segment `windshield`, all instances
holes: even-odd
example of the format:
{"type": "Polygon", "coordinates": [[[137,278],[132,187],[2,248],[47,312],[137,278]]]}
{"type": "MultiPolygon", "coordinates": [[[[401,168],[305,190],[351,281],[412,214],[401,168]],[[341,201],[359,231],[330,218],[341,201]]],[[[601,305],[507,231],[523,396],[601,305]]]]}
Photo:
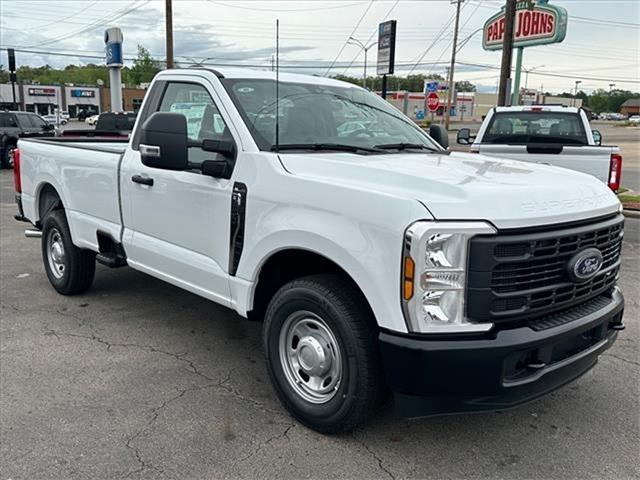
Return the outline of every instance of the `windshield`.
{"type": "Polygon", "coordinates": [[[587,145],[587,138],[583,126],[580,115],[573,113],[534,111],[529,112],[499,112],[494,115],[481,143],[521,145],[532,143],[549,143],[565,145],[587,145]]]}
{"type": "MultiPolygon", "coordinates": [[[[333,149],[340,147],[352,147],[363,152],[389,152],[390,145],[401,145],[397,150],[411,148],[443,151],[440,147],[419,128],[387,102],[375,95],[360,88],[285,82],[280,82],[278,117],[279,145],[293,147],[315,146],[314,150],[333,149]]],[[[222,79],[224,86],[243,117],[259,148],[264,151],[274,150],[276,129],[275,114],[275,81],[267,79],[222,79]]]]}

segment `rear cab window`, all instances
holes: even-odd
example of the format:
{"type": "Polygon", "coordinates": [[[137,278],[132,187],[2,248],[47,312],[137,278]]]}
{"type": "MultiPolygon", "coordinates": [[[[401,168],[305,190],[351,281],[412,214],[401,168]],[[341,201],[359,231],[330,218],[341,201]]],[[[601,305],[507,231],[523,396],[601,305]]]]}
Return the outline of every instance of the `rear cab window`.
{"type": "Polygon", "coordinates": [[[534,143],[547,143],[563,145],[587,145],[588,141],[580,114],[545,111],[521,111],[519,112],[497,112],[493,116],[482,139],[482,143],[495,144],[524,145],[534,143]]]}

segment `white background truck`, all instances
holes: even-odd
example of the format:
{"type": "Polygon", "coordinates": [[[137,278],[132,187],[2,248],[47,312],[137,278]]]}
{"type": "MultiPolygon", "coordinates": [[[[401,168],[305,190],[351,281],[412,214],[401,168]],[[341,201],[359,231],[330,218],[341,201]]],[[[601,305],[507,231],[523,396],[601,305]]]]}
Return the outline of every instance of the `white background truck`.
{"type": "Polygon", "coordinates": [[[597,130],[592,130],[584,109],[572,107],[547,105],[528,106],[496,107],[489,111],[476,136],[472,137],[468,128],[462,128],[458,131],[457,143],[470,146],[470,152],[483,154],[494,157],[512,159],[558,166],[589,174],[599,179],[615,191],[621,186],[622,158],[618,146],[602,146],[602,134],[597,130]]]}
{"type": "Polygon", "coordinates": [[[96,261],[111,267],[129,266],[238,311],[239,315],[263,320],[264,353],[274,388],[285,407],[302,423],[325,433],[347,430],[370,417],[390,387],[400,413],[410,417],[476,410],[501,409],[534,399],[577,378],[592,367],[622,329],[623,298],[617,286],[623,224],[620,204],[610,189],[591,176],[552,167],[445,150],[446,133],[434,126],[430,137],[382,99],[354,85],[328,79],[281,74],[277,99],[274,74],[240,69],[192,69],[160,72],[149,89],[129,143],[93,137],[21,140],[14,154],[18,217],[35,225],[26,235],[41,236],[44,267],[51,284],[60,294],[79,294],[91,287],[96,261]]]}

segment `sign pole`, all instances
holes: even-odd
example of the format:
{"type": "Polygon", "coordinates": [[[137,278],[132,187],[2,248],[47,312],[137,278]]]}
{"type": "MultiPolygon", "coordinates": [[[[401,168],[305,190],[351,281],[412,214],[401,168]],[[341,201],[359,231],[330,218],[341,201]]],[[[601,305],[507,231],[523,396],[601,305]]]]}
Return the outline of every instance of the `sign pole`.
{"type": "Polygon", "coordinates": [[[517,50],[515,72],[515,76],[513,88],[512,105],[519,105],[519,95],[522,66],[523,58],[523,47],[518,47],[517,50]]]}
{"type": "Polygon", "coordinates": [[[382,76],[381,95],[382,99],[386,99],[387,89],[387,76],[386,74],[382,76]]]}

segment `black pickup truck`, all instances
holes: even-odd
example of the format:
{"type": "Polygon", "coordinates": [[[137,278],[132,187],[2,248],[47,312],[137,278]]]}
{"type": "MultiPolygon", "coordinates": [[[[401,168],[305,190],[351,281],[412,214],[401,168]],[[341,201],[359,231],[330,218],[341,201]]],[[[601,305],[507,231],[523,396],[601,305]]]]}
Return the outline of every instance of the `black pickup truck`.
{"type": "Polygon", "coordinates": [[[0,168],[10,168],[11,164],[9,152],[16,147],[19,138],[34,137],[48,137],[55,136],[55,127],[47,122],[41,117],[35,113],[16,111],[0,111],[0,168]]]}

